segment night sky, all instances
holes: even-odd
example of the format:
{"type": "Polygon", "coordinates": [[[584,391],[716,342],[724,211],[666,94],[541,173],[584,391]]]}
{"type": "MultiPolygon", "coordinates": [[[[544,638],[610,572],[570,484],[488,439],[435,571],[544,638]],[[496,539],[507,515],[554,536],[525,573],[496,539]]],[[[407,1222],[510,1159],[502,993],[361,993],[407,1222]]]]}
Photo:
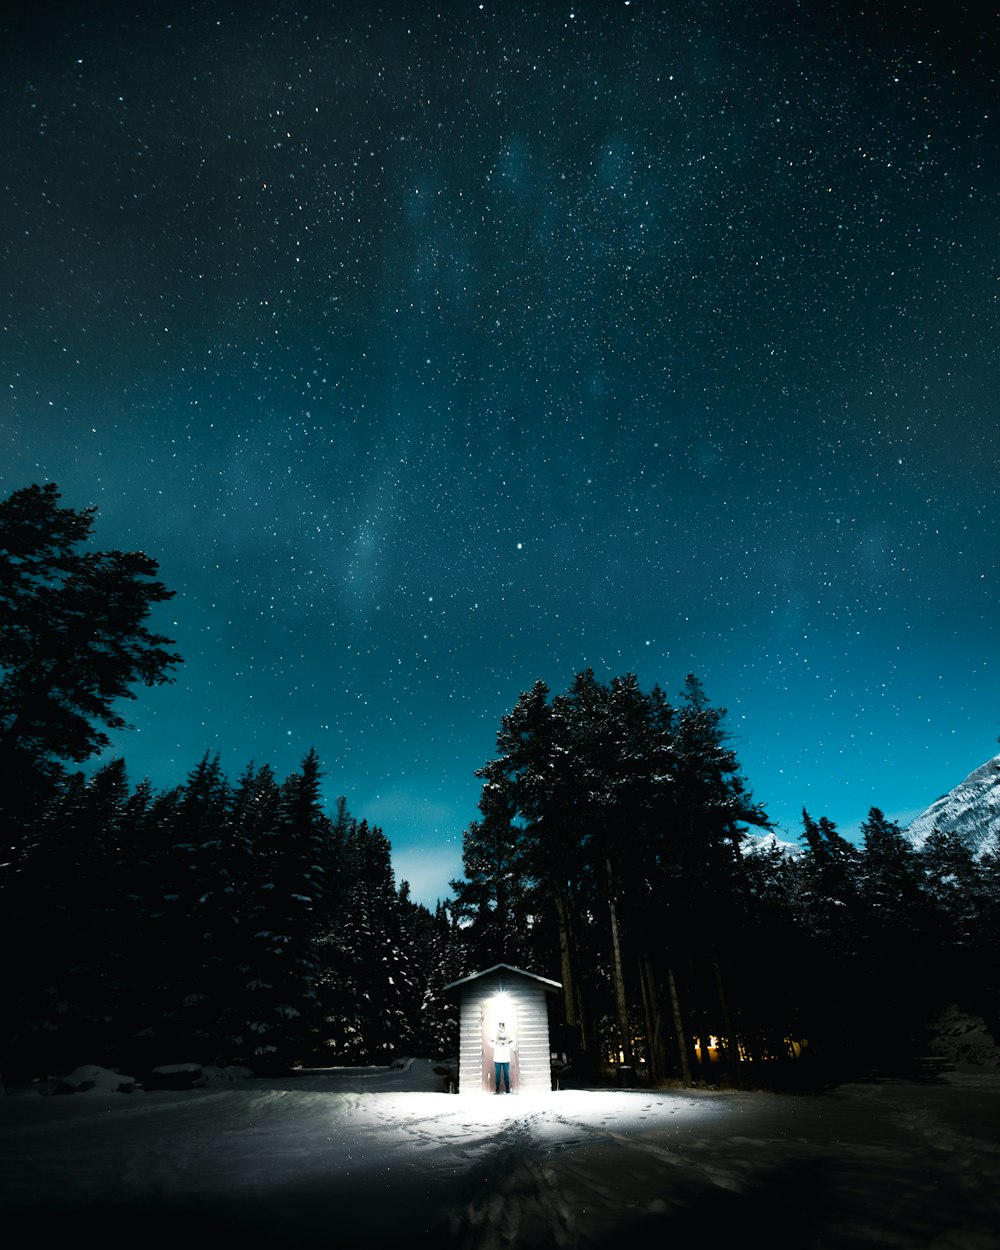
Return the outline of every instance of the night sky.
{"type": "Polygon", "coordinates": [[[588,665],[604,680],[627,671],[675,696],[692,670],[726,717],[748,785],[789,841],[799,837],[802,805],[852,835],[872,804],[905,821],[995,753],[1000,721],[998,366],[1000,313],[997,15],[965,4],[712,3],[149,3],[35,4],[0,20],[0,368],[0,490],[54,480],[67,507],[97,506],[96,544],[149,552],[176,597],[154,621],[186,659],[173,685],[140,692],[112,751],[160,788],[177,783],[211,750],[233,780],[251,760],[287,775],[315,745],[329,796],[382,826],[419,901],[446,898],[501,717],[538,677],[559,693],[588,665]]]}

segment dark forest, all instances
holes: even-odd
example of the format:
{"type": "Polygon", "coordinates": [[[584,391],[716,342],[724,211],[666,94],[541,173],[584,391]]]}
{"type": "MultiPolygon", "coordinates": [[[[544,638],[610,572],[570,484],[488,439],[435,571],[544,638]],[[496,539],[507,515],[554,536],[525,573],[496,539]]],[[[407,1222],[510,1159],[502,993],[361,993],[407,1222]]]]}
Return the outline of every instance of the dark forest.
{"type": "Polygon", "coordinates": [[[387,833],[351,815],[346,797],[323,806],[324,762],[311,750],[295,773],[280,779],[266,762],[249,762],[237,777],[227,777],[216,754],[195,760],[184,784],[166,791],[130,778],[124,758],[97,763],[136,688],[173,680],[183,661],[173,641],[147,628],[156,606],[172,597],[150,556],[91,548],[94,511],[63,508],[55,486],[31,486],[0,503],[0,792],[2,925],[8,959],[0,1058],[3,1076],[29,1079],[89,1062],[141,1071],[170,1062],[241,1063],[261,1073],[305,1065],[386,1064],[406,1054],[449,1062],[457,1047],[455,1007],[444,988],[459,977],[503,961],[561,982],[552,1031],[569,1081],[813,1088],[871,1071],[912,1072],[925,1053],[925,1029],[953,1001],[997,1024],[1000,1005],[1000,847],[975,858],[958,834],[938,829],[918,852],[899,826],[872,807],[855,846],[827,818],[802,811],[801,847],[793,855],[768,838],[766,802],[753,798],[725,727],[725,712],[689,674],[674,700],[627,673],[604,682],[585,668],[561,694],[537,682],[502,720],[493,758],[482,764],[479,814],[464,832],[464,876],[432,913],[394,879],[387,833]]]}

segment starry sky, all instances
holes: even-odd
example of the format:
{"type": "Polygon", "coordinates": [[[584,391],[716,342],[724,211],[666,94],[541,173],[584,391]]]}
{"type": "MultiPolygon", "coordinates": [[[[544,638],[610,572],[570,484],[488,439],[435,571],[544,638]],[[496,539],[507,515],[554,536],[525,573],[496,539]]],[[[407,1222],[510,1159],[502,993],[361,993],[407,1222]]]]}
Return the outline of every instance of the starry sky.
{"type": "Polygon", "coordinates": [[[789,841],[800,835],[802,806],[852,835],[872,804],[905,821],[995,753],[1000,724],[998,361],[1000,350],[996,16],[963,3],[701,2],[181,3],[34,4],[0,20],[0,490],[54,480],[67,507],[97,506],[97,545],[148,551],[176,596],[154,620],[186,659],[173,685],[140,692],[111,751],[160,788],[177,783],[211,750],[234,780],[250,760],[286,775],[316,746],[328,796],[382,826],[418,901],[446,898],[501,718],[538,677],[559,693],[588,665],[604,680],[627,671],[675,696],[690,671],[722,707],[749,787],[789,841]]]}

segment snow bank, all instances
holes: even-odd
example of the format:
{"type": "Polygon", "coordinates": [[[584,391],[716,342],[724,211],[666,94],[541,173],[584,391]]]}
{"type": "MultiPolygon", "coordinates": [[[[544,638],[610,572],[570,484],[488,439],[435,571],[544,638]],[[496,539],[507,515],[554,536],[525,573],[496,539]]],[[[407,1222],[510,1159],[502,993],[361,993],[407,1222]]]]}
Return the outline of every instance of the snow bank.
{"type": "Polygon", "coordinates": [[[931,1036],[928,1048],[930,1053],[945,1060],[952,1065],[978,1067],[1000,1067],[1000,1047],[982,1016],[964,1011],[954,1004],[944,1010],[932,1024],[929,1031],[931,1036]]]}

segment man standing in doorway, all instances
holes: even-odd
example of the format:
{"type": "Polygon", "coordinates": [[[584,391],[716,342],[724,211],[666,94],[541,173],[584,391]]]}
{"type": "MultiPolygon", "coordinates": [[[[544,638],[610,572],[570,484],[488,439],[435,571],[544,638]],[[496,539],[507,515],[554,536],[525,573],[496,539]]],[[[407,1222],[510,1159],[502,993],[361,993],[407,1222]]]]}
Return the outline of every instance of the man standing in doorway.
{"type": "Polygon", "coordinates": [[[510,1064],[512,1051],[516,1045],[509,1034],[505,1022],[499,1021],[495,1035],[491,1040],[493,1046],[495,1073],[495,1093],[500,1094],[502,1078],[507,1095],[511,1093],[510,1082],[510,1064]]]}

